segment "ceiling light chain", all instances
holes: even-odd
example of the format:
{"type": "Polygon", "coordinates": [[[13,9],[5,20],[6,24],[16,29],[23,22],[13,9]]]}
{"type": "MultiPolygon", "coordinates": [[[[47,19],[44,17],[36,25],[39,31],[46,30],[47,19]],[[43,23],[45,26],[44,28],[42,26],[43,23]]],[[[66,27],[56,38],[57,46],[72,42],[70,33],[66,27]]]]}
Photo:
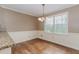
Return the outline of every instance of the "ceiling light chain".
{"type": "Polygon", "coordinates": [[[43,18],[45,16],[44,13],[44,8],[45,4],[42,4],[43,10],[43,18]]]}
{"type": "Polygon", "coordinates": [[[43,22],[45,19],[45,11],[44,10],[45,4],[42,4],[43,12],[43,13],[42,17],[38,18],[39,21],[43,22]]]}

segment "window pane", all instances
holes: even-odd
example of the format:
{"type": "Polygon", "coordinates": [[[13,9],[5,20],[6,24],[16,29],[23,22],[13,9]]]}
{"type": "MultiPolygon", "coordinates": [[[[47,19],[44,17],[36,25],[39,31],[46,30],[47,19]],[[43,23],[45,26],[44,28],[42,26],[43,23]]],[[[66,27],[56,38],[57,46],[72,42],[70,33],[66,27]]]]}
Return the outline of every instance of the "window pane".
{"type": "Polygon", "coordinates": [[[54,21],[53,17],[47,17],[45,21],[45,26],[44,27],[45,31],[50,32],[54,32],[54,26],[53,22],[54,24],[53,19],[54,21]]]}
{"type": "Polygon", "coordinates": [[[65,13],[64,14],[52,16],[47,17],[45,21],[45,26],[44,27],[45,31],[49,32],[62,33],[67,33],[68,31],[68,15],[69,14],[65,13]]]}
{"type": "Polygon", "coordinates": [[[66,33],[68,28],[67,27],[67,14],[63,14],[61,15],[55,16],[55,32],[58,33],[66,33]]]}
{"type": "Polygon", "coordinates": [[[55,24],[62,24],[62,16],[55,16],[55,24]]]}

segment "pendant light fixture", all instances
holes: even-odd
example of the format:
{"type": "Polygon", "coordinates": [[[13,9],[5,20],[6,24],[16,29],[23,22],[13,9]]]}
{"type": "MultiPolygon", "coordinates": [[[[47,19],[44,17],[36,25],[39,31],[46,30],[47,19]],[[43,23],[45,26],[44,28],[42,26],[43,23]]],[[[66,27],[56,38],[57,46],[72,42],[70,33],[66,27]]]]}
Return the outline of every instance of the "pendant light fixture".
{"type": "Polygon", "coordinates": [[[45,15],[45,9],[44,11],[45,4],[42,4],[43,12],[43,13],[42,17],[39,17],[38,20],[42,22],[44,22],[45,18],[46,20],[45,15]]]}

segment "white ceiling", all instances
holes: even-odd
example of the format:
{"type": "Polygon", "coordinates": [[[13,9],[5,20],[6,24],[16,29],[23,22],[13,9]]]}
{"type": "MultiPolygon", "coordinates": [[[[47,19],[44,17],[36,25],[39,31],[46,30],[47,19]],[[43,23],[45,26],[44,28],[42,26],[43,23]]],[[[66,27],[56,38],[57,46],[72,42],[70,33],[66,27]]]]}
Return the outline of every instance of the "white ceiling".
{"type": "MultiPolygon", "coordinates": [[[[5,8],[19,12],[30,15],[35,16],[37,17],[42,16],[42,11],[43,13],[42,9],[42,5],[40,4],[2,4],[4,5],[0,5],[4,8],[5,8]]],[[[46,4],[45,7],[45,13],[46,15],[54,12],[60,10],[74,6],[74,4],[46,4]]]]}

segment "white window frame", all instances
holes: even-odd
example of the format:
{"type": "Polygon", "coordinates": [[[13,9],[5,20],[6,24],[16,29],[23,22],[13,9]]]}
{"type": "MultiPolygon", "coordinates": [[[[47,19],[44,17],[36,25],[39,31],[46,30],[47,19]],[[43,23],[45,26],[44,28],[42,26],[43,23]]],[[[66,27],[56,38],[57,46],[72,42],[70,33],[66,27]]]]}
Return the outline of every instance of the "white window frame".
{"type": "MultiPolygon", "coordinates": [[[[69,13],[68,12],[64,12],[62,13],[58,13],[54,15],[46,16],[48,17],[52,16],[54,20],[53,22],[54,28],[55,26],[55,16],[59,16],[65,14],[67,14],[67,34],[68,32],[68,23],[69,13]]],[[[51,33],[55,33],[57,32],[49,32],[51,33]]],[[[56,33],[58,34],[62,34],[64,33],[56,33]]],[[[45,30],[45,28],[44,28],[45,33],[46,32],[48,31],[46,31],[45,30]]],[[[44,26],[45,26],[45,22],[44,21],[44,26]]],[[[55,28],[54,29],[55,31],[55,28]]]]}

